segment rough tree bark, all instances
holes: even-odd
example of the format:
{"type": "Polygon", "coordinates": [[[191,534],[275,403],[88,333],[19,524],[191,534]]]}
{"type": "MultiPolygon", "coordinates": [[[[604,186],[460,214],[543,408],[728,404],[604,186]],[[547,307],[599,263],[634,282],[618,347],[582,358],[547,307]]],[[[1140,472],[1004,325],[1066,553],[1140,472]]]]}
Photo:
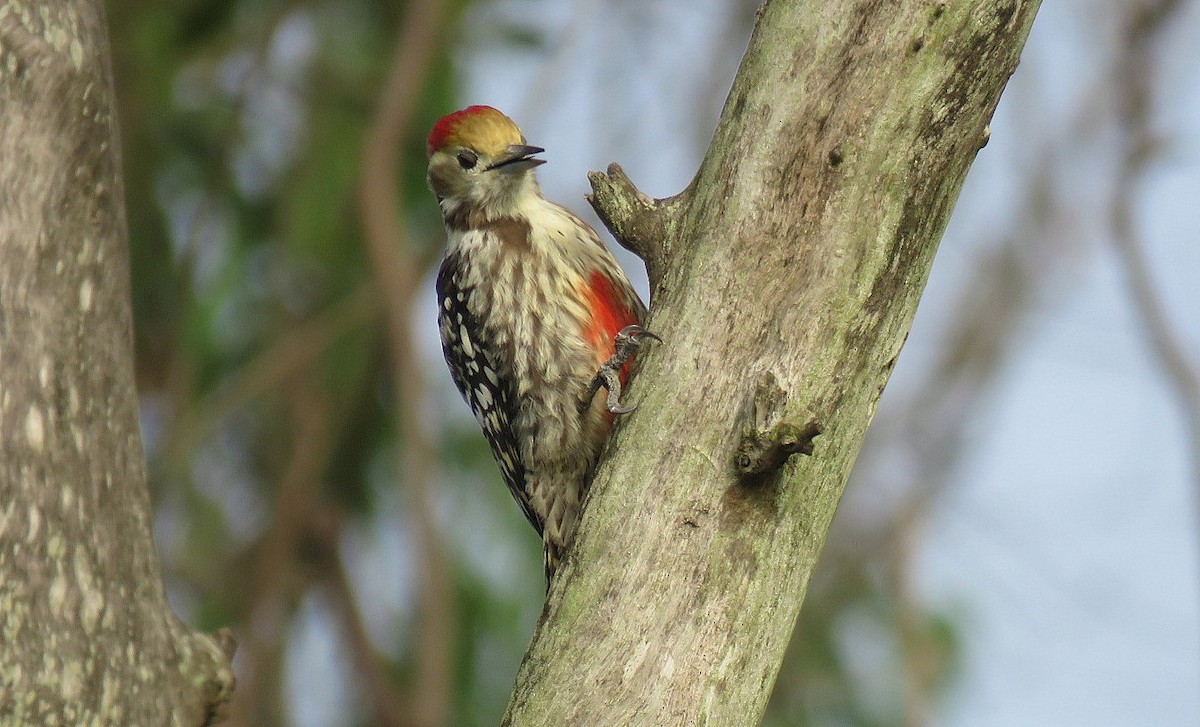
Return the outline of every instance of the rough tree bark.
{"type": "Polygon", "coordinates": [[[232,687],[228,640],[194,633],[176,619],[166,603],[151,531],[152,516],[144,468],[133,367],[126,230],[104,14],[100,0],[46,0],[34,3],[0,2],[0,723],[38,725],[206,725],[232,687]]]}
{"type": "Polygon", "coordinates": [[[760,721],[824,537],[866,429],[911,324],[937,245],[971,161],[987,139],[987,123],[1021,52],[1038,0],[848,0],[832,3],[775,0],[760,7],[755,31],[703,164],[688,190],[668,200],[648,200],[616,167],[592,176],[593,204],[619,241],[646,260],[651,283],[651,328],[666,341],[644,355],[633,398],[641,407],[623,421],[598,472],[574,548],[553,585],[503,723],[509,725],[750,725],[760,721]]]}

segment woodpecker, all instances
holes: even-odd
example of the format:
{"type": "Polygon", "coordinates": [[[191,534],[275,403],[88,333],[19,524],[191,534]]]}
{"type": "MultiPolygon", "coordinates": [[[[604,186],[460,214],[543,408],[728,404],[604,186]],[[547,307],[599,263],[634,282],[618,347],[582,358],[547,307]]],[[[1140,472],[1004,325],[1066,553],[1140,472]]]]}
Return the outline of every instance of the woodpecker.
{"type": "Polygon", "coordinates": [[[451,376],[478,421],[512,495],[543,540],[547,586],[573,536],[600,451],[613,429],[615,416],[630,411],[618,399],[630,376],[630,360],[644,340],[657,337],[641,328],[647,310],[619,266],[589,224],[543,196],[533,170],[546,161],[535,156],[545,149],[529,145],[517,125],[500,111],[487,106],[471,106],[439,119],[428,136],[428,183],[437,198],[449,240],[436,282],[440,339],[451,376]]]}

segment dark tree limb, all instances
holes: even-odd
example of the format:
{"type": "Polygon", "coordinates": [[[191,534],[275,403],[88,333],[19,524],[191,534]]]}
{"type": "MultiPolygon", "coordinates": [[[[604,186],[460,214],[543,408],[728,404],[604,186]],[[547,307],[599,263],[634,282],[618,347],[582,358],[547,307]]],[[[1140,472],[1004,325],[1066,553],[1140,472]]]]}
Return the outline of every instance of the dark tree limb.
{"type": "Polygon", "coordinates": [[[558,574],[519,677],[503,724],[752,725],[760,720],[819,552],[874,409],[909,329],[942,231],[1033,20],[1037,0],[966,0],[959,2],[851,0],[830,4],[775,0],[764,5],[703,165],[688,189],[665,204],[643,196],[617,171],[593,177],[595,207],[623,244],[646,258],[653,289],[648,327],[666,342],[646,352],[635,383],[641,407],[623,419],[597,473],[576,541],[558,574]],[[747,446],[746,400],[770,401],[770,426],[749,428],[752,450],[762,450],[762,486],[747,487],[736,467],[739,448],[747,446]],[[797,450],[820,429],[809,456],[783,456],[797,450]]]}

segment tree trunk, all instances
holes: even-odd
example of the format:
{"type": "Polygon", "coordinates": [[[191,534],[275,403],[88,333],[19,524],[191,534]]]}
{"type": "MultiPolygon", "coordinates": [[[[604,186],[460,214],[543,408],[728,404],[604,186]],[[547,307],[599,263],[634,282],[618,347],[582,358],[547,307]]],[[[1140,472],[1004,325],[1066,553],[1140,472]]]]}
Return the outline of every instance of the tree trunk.
{"type": "Polygon", "coordinates": [[[971,161],[988,138],[987,124],[1031,26],[1038,0],[853,0],[831,4],[776,0],[764,6],[707,155],[693,183],[679,197],[652,201],[636,191],[617,167],[592,176],[593,204],[620,242],[647,260],[653,309],[647,325],[666,342],[644,354],[632,398],[641,408],[624,419],[599,470],[573,550],[554,584],[505,716],[506,725],[752,725],[760,721],[825,535],[875,407],[911,324],[937,245],[971,161]]]}
{"type": "Polygon", "coordinates": [[[0,724],[205,725],[232,688],[228,641],[190,632],[167,607],[151,530],[152,514],[145,476],[133,366],[126,231],[105,22],[100,0],[0,2],[0,724]]]}

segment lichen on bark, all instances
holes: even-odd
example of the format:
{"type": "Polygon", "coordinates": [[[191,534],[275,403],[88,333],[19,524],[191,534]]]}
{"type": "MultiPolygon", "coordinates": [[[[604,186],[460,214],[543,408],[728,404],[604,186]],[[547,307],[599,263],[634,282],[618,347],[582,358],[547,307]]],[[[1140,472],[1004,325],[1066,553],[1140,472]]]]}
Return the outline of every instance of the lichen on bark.
{"type": "Polygon", "coordinates": [[[0,4],[0,297],[0,642],[0,724],[207,724],[232,688],[230,639],[191,632],[167,606],[153,540],[134,382],[126,232],[103,5],[91,0],[0,4]]]}

